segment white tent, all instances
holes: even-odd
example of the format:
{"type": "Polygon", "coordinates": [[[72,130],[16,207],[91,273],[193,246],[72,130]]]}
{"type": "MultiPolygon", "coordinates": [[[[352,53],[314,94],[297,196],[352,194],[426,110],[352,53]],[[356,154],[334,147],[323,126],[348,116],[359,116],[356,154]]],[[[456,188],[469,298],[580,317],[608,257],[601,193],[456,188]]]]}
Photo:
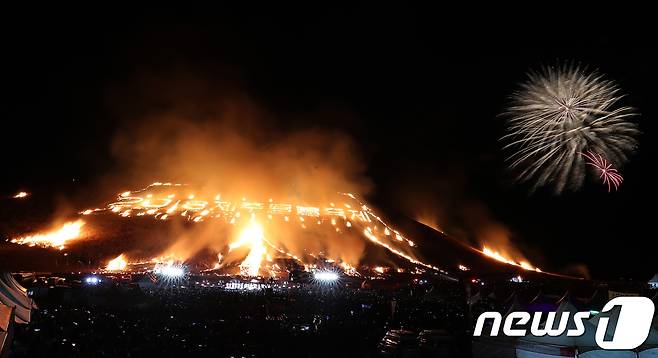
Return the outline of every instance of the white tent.
{"type": "Polygon", "coordinates": [[[2,273],[0,276],[0,303],[6,306],[15,308],[15,321],[18,323],[29,323],[31,318],[31,310],[36,307],[32,299],[27,296],[27,290],[20,285],[9,273],[2,273]]]}

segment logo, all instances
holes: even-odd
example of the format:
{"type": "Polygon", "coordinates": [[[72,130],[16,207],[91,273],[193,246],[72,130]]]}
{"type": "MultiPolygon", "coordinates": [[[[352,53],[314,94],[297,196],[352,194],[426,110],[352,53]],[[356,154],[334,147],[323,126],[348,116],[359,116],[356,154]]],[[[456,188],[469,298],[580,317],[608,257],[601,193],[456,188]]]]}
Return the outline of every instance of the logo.
{"type": "MultiPolygon", "coordinates": [[[[595,341],[600,348],[608,350],[619,349],[629,350],[634,349],[644,343],[648,336],[656,307],[650,299],[643,297],[616,297],[608,302],[603,309],[596,325],[595,341]],[[614,313],[615,307],[619,307],[616,324],[612,324],[610,315],[614,313]]],[[[486,320],[493,320],[489,335],[493,337],[498,336],[502,323],[504,335],[512,337],[522,337],[528,335],[527,325],[530,321],[530,335],[539,337],[548,336],[555,337],[566,333],[570,337],[580,337],[587,331],[583,320],[590,319],[590,312],[577,312],[572,316],[575,328],[566,330],[572,313],[564,311],[559,319],[558,326],[554,328],[557,312],[548,312],[546,317],[544,327],[540,328],[540,324],[544,321],[542,312],[535,312],[533,316],[527,312],[513,312],[506,316],[504,322],[502,316],[499,312],[484,312],[478,318],[473,336],[481,336],[486,320]]]]}

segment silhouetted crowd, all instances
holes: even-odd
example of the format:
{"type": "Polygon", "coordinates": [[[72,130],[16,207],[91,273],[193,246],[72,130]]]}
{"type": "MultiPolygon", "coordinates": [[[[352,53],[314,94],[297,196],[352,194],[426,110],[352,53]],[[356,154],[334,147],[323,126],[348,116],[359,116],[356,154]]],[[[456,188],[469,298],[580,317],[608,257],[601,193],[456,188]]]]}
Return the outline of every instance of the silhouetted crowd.
{"type": "Polygon", "coordinates": [[[16,333],[13,350],[16,357],[55,356],[78,357],[137,357],[154,356],[278,357],[353,356],[365,357],[378,355],[377,344],[389,329],[443,329],[457,336],[465,334],[467,324],[465,303],[458,284],[447,283],[394,290],[371,290],[336,288],[309,285],[304,287],[284,290],[230,291],[219,288],[197,286],[143,290],[136,286],[103,288],[86,287],[54,289],[36,300],[39,308],[33,311],[33,320],[29,325],[19,327],[16,333]]]}

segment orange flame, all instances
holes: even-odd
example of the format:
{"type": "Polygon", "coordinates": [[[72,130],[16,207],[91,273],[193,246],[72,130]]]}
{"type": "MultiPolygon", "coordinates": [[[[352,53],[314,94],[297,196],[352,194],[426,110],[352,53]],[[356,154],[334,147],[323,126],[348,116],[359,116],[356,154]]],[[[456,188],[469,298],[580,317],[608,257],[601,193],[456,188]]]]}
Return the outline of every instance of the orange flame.
{"type": "Polygon", "coordinates": [[[505,255],[500,253],[485,246],[484,245],[482,252],[483,254],[496,260],[507,264],[523,268],[523,269],[531,271],[542,272],[539,268],[533,266],[526,261],[516,261],[510,258],[505,255]]]}
{"type": "Polygon", "coordinates": [[[83,220],[77,220],[77,221],[65,223],[61,228],[55,231],[23,237],[11,240],[11,242],[23,245],[49,247],[56,247],[60,250],[64,249],[66,242],[79,238],[81,234],[81,228],[85,224],[83,220]]]}
{"type": "Polygon", "coordinates": [[[127,262],[124,254],[120,254],[120,255],[113,259],[109,261],[105,269],[108,271],[121,271],[125,270],[127,266],[127,262]]]}
{"type": "Polygon", "coordinates": [[[253,219],[242,231],[238,240],[229,245],[229,251],[244,246],[249,246],[250,250],[248,255],[240,265],[241,273],[246,276],[258,276],[262,260],[267,250],[263,242],[264,240],[263,228],[253,219]]]}

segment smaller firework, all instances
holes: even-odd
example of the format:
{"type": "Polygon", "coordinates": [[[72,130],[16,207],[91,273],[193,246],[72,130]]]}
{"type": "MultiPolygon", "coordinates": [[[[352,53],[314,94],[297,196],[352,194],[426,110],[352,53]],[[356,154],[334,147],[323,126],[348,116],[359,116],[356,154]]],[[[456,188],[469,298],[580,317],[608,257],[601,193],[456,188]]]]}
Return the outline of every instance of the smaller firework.
{"type": "Polygon", "coordinates": [[[597,154],[591,151],[587,151],[586,153],[581,153],[587,160],[587,164],[593,166],[597,171],[604,184],[606,184],[608,188],[608,192],[612,192],[611,191],[614,186],[615,192],[623,182],[623,178],[615,168],[613,168],[611,163],[609,162],[599,154],[597,154]]]}

